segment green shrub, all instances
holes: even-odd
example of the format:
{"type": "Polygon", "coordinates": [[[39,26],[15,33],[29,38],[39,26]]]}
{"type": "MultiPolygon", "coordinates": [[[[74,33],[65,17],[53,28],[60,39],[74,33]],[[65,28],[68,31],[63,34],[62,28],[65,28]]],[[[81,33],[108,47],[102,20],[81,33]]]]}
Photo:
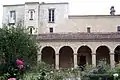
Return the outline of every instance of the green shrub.
{"type": "MultiPolygon", "coordinates": [[[[11,28],[5,27],[7,28],[0,28],[0,61],[4,63],[0,64],[0,70],[1,76],[3,76],[2,74],[10,73],[9,74],[11,75],[8,77],[13,76],[11,77],[21,76],[21,73],[24,73],[24,71],[19,71],[16,67],[16,59],[20,59],[24,60],[25,65],[30,65],[28,66],[35,65],[36,65],[37,61],[37,53],[38,47],[37,47],[35,38],[33,39],[26,31],[26,30],[21,27],[13,28],[15,27],[9,27],[11,28]]],[[[26,67],[25,67],[24,70],[28,68],[26,67]]]]}
{"type": "Polygon", "coordinates": [[[93,66],[89,67],[89,66],[84,69],[86,70],[82,72],[82,77],[81,75],[82,80],[86,80],[86,78],[89,80],[99,80],[99,78],[103,79],[104,78],[109,78],[109,80],[112,80],[113,78],[113,74],[116,73],[116,69],[111,68],[110,65],[107,64],[104,60],[100,60],[97,66],[98,67],[91,67],[93,66]]]}
{"type": "Polygon", "coordinates": [[[30,64],[28,65],[32,64],[35,64],[37,60],[37,48],[38,50],[36,43],[36,41],[32,39],[30,35],[27,33],[26,33],[25,29],[18,27],[16,28],[13,27],[9,28],[0,28],[0,58],[1,56],[4,60],[6,64],[10,65],[11,63],[12,62],[18,58],[19,59],[23,59],[25,63],[26,64],[30,64]]]}
{"type": "Polygon", "coordinates": [[[45,62],[41,62],[39,63],[38,64],[38,65],[32,68],[31,71],[25,73],[23,77],[23,80],[33,80],[31,79],[38,80],[36,79],[40,80],[42,80],[40,79],[44,77],[45,79],[46,80],[63,80],[65,78],[71,78],[69,77],[73,78],[80,77],[80,71],[81,70],[72,68],[68,69],[63,69],[57,70],[53,68],[54,67],[47,64],[43,63],[45,62]],[[42,73],[45,73],[45,75],[43,76],[42,77],[42,73]]]}

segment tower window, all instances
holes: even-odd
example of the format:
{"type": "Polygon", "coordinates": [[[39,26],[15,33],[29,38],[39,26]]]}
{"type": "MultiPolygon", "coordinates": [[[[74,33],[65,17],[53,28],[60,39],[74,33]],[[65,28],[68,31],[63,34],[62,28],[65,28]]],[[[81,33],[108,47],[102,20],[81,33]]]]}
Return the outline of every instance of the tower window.
{"type": "Polygon", "coordinates": [[[51,22],[54,22],[55,18],[55,9],[48,9],[49,14],[49,18],[48,16],[49,20],[47,21],[51,22]]]}
{"type": "Polygon", "coordinates": [[[91,31],[90,32],[90,27],[87,27],[87,32],[90,33],[91,31]]]}
{"type": "Polygon", "coordinates": [[[51,27],[49,29],[51,34],[52,32],[53,34],[53,28],[51,27]]]}

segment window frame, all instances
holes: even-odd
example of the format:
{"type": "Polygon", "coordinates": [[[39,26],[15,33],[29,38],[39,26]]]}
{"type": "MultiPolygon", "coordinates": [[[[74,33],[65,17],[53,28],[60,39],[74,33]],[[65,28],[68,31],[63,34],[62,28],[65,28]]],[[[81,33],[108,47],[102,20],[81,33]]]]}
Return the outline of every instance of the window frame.
{"type": "Polygon", "coordinates": [[[16,19],[16,11],[15,10],[11,10],[10,12],[9,10],[9,25],[15,25],[16,19]],[[12,18],[14,21],[15,22],[11,22],[12,18]]]}
{"type": "Polygon", "coordinates": [[[28,11],[29,15],[29,20],[34,20],[35,9],[34,11],[34,9],[31,9],[28,11]]]}
{"type": "Polygon", "coordinates": [[[87,27],[87,33],[91,33],[91,27],[87,27]]]}
{"type": "Polygon", "coordinates": [[[120,25],[118,26],[117,27],[117,32],[120,32],[120,25]]]}
{"type": "Polygon", "coordinates": [[[17,11],[14,10],[10,11],[10,18],[13,18],[15,21],[16,17],[16,12],[17,11]],[[14,17],[13,15],[14,12],[14,17]]]}
{"type": "Polygon", "coordinates": [[[50,27],[49,30],[50,33],[53,33],[53,27],[50,27]]]}
{"type": "Polygon", "coordinates": [[[35,29],[34,26],[28,26],[28,28],[26,29],[28,29],[30,34],[33,34],[33,30],[35,29]]]}
{"type": "Polygon", "coordinates": [[[52,8],[48,9],[48,23],[54,23],[55,21],[55,8],[52,8]]]}

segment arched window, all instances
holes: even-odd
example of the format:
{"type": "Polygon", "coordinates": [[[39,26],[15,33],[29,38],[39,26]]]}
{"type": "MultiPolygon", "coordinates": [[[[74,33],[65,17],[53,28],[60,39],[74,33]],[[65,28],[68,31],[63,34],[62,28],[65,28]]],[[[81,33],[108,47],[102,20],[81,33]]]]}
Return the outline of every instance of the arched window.
{"type": "Polygon", "coordinates": [[[34,26],[28,26],[29,32],[31,34],[33,34],[33,30],[35,29],[34,26]]]}
{"type": "Polygon", "coordinates": [[[29,20],[33,20],[34,18],[34,13],[35,13],[34,9],[31,9],[28,11],[29,15],[29,20]]]}

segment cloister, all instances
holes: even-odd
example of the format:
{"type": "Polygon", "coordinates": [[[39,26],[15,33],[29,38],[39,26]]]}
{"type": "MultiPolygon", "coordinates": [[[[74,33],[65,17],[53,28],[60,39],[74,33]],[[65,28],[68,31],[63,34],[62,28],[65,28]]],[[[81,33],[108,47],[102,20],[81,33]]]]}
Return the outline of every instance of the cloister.
{"type": "MultiPolygon", "coordinates": [[[[63,68],[72,68],[72,67],[76,68],[78,66],[85,65],[89,64],[90,65],[96,66],[99,60],[103,59],[109,64],[110,64],[111,67],[115,67],[115,64],[119,63],[120,59],[120,42],[116,40],[114,41],[110,39],[108,40],[94,40],[90,41],[89,39],[89,41],[81,40],[46,40],[40,41],[40,49],[38,53],[38,58],[39,62],[40,60],[44,61],[44,62],[54,66],[56,69],[63,68]]],[[[44,39],[43,37],[42,39],[44,39]]]]}

